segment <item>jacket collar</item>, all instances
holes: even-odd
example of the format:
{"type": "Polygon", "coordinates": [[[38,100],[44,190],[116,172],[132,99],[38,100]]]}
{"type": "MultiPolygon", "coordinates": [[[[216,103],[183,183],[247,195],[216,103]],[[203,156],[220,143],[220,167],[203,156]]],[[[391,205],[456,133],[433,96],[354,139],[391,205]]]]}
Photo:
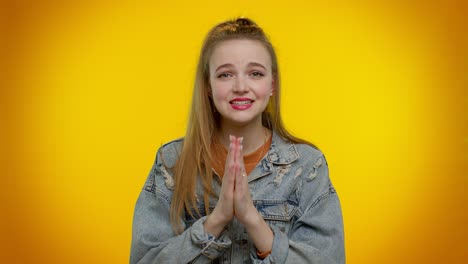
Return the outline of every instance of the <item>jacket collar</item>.
{"type": "Polygon", "coordinates": [[[296,147],[293,143],[287,142],[280,137],[275,131],[273,131],[272,138],[272,142],[269,150],[265,157],[263,158],[249,176],[249,182],[253,181],[257,179],[265,176],[269,174],[273,171],[273,165],[280,166],[284,166],[290,164],[298,159],[299,155],[297,151],[296,147]]]}

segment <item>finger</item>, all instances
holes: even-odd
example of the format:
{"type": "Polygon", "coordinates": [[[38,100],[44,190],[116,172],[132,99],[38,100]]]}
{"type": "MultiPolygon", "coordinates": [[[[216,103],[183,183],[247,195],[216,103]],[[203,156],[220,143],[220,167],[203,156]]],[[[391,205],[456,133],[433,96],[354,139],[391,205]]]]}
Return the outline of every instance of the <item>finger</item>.
{"type": "MultiPolygon", "coordinates": [[[[243,175],[245,173],[243,167],[239,165],[241,164],[239,163],[235,164],[238,165],[238,169],[236,174],[235,183],[235,189],[236,193],[240,193],[239,194],[243,192],[243,183],[242,185],[243,179],[241,178],[244,178],[243,175]]],[[[238,152],[236,152],[236,158],[240,161],[242,158],[241,154],[242,150],[243,147],[241,145],[238,152]]]]}
{"type": "Polygon", "coordinates": [[[235,177],[234,171],[234,167],[235,163],[232,161],[233,159],[232,157],[234,153],[233,148],[233,143],[230,143],[229,146],[230,157],[226,159],[225,169],[223,177],[222,186],[222,190],[230,191],[234,189],[235,180],[234,175],[235,177]]]}
{"type": "Polygon", "coordinates": [[[236,138],[238,139],[237,145],[238,144],[237,162],[239,165],[243,162],[243,158],[241,152],[241,148],[243,148],[243,137],[236,138]]]}
{"type": "Polygon", "coordinates": [[[241,172],[242,176],[246,177],[247,176],[244,163],[243,152],[243,146],[242,141],[243,143],[243,137],[241,137],[240,140],[239,158],[239,163],[241,170],[241,172]]]}
{"type": "Polygon", "coordinates": [[[236,136],[232,136],[232,145],[231,162],[236,163],[237,159],[236,161],[236,153],[238,150],[238,138],[236,136]]]}
{"type": "Polygon", "coordinates": [[[237,163],[238,159],[237,158],[237,154],[239,145],[238,141],[239,143],[239,138],[238,138],[235,136],[233,136],[233,146],[234,144],[233,153],[233,162],[236,163],[237,163]]]}
{"type": "Polygon", "coordinates": [[[235,184],[235,165],[230,165],[232,166],[229,166],[225,173],[222,184],[221,189],[220,197],[222,196],[227,199],[230,200],[234,198],[235,184]]]}
{"type": "Polygon", "coordinates": [[[228,166],[228,168],[227,172],[225,176],[226,179],[224,180],[226,181],[225,188],[226,188],[230,190],[234,189],[235,179],[235,166],[236,168],[235,164],[232,164],[228,166]]]}
{"type": "Polygon", "coordinates": [[[232,140],[233,136],[231,135],[229,135],[230,142],[229,144],[228,151],[226,159],[226,165],[227,163],[230,159],[232,155],[232,140]]]}
{"type": "Polygon", "coordinates": [[[233,163],[233,156],[234,152],[233,150],[234,144],[233,139],[235,138],[231,135],[229,135],[230,141],[228,149],[228,152],[226,157],[225,166],[225,176],[229,170],[229,165],[233,163]]]}

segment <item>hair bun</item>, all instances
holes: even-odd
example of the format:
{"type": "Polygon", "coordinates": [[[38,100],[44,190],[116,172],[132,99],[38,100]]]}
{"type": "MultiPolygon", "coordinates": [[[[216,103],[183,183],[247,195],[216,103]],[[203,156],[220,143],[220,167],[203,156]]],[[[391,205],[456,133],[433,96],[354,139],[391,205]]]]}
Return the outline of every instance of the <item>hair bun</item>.
{"type": "Polygon", "coordinates": [[[241,26],[256,26],[255,22],[254,21],[247,18],[239,18],[236,20],[236,24],[240,25],[241,26]]]}

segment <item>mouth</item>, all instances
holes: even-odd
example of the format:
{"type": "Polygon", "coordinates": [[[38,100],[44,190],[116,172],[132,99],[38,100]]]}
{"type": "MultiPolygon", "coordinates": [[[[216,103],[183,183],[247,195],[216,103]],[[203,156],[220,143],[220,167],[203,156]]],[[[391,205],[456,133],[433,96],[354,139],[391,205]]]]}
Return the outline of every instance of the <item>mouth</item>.
{"type": "Polygon", "coordinates": [[[246,105],[251,104],[255,101],[247,98],[237,98],[232,100],[229,103],[233,105],[246,105]]]}
{"type": "Polygon", "coordinates": [[[247,98],[236,98],[230,101],[229,102],[234,110],[244,110],[249,109],[252,105],[254,101],[254,100],[247,98]]]}

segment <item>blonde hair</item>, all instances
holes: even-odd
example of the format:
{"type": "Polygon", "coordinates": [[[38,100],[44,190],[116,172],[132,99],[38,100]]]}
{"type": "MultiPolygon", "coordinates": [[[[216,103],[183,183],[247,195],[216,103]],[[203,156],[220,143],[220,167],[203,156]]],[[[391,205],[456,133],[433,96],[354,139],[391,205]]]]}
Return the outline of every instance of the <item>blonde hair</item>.
{"type": "Polygon", "coordinates": [[[203,198],[206,214],[209,214],[209,197],[218,197],[212,187],[213,174],[211,165],[214,161],[211,152],[211,145],[219,125],[220,117],[209,94],[210,87],[209,78],[209,60],[216,46],[223,41],[235,39],[246,39],[258,41],[266,48],[271,57],[275,91],[271,97],[267,107],[262,114],[262,125],[274,131],[285,140],[290,142],[307,144],[315,147],[313,144],[293,136],[284,127],[280,113],[280,77],[276,54],[272,45],[263,31],[255,22],[247,18],[237,18],[220,23],[211,29],[205,39],[201,51],[197,68],[191,107],[187,129],[180,155],[173,169],[175,182],[174,187],[174,192],[171,204],[170,215],[171,224],[175,233],[179,234],[184,231],[180,220],[183,215],[184,211],[193,217],[194,211],[201,217],[197,204],[196,187],[198,177],[204,190],[203,198]]]}

